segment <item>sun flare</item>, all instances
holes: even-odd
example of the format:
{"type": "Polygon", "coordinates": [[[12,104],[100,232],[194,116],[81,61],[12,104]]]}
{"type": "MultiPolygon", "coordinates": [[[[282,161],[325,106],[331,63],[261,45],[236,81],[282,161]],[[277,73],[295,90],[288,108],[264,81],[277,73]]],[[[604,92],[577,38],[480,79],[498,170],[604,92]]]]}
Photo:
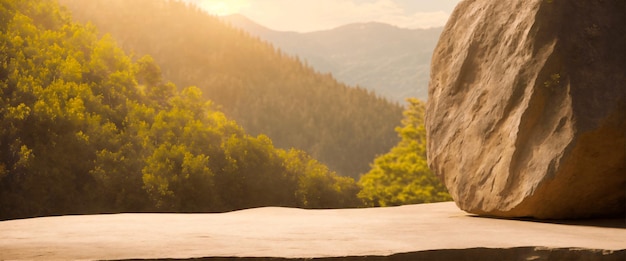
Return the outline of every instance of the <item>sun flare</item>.
{"type": "Polygon", "coordinates": [[[249,6],[248,2],[244,0],[195,0],[196,4],[201,8],[210,13],[214,15],[221,16],[237,13],[242,9],[249,6]]]}

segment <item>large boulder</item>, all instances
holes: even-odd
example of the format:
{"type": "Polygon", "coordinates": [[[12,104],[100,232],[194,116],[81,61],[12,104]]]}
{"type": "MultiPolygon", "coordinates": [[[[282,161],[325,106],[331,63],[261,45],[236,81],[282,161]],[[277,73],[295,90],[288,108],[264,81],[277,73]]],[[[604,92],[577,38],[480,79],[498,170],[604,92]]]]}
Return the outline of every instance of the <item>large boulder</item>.
{"type": "Polygon", "coordinates": [[[623,215],[626,210],[626,65],[626,0],[610,0],[570,1],[566,0],[464,0],[458,5],[444,29],[433,56],[426,119],[429,165],[443,181],[459,207],[468,212],[483,215],[505,217],[528,217],[553,219],[616,215],[623,215]]]}

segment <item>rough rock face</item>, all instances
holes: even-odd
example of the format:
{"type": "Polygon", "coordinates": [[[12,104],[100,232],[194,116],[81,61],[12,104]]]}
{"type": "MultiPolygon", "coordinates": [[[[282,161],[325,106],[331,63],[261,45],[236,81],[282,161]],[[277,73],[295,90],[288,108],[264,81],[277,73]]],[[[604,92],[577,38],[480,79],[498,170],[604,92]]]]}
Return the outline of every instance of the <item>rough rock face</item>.
{"type": "Polygon", "coordinates": [[[476,214],[505,217],[572,218],[612,215],[623,215],[626,210],[626,25],[626,0],[597,0],[583,1],[549,0],[506,1],[494,0],[465,0],[459,4],[447,24],[433,55],[426,118],[429,165],[445,183],[460,209],[476,214]]]}

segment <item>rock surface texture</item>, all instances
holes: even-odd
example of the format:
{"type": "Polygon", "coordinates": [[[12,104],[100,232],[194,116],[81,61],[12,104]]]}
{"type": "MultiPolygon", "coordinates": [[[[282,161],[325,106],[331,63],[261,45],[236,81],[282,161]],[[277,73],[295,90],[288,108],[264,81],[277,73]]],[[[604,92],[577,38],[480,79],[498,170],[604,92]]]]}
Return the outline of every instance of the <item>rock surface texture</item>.
{"type": "Polygon", "coordinates": [[[626,97],[626,0],[601,0],[579,1],[555,0],[502,1],[496,0],[465,0],[458,5],[447,24],[433,55],[426,118],[429,165],[444,182],[458,206],[468,212],[483,215],[506,217],[530,217],[552,219],[623,215],[626,210],[626,97]]]}
{"type": "Polygon", "coordinates": [[[472,260],[609,260],[623,261],[626,257],[626,231],[623,220],[586,220],[584,224],[563,223],[559,224],[474,217],[458,209],[453,202],[382,208],[326,210],[308,210],[270,207],[215,214],[125,214],[46,217],[0,222],[0,260],[123,260],[127,259],[234,260],[472,260]]]}

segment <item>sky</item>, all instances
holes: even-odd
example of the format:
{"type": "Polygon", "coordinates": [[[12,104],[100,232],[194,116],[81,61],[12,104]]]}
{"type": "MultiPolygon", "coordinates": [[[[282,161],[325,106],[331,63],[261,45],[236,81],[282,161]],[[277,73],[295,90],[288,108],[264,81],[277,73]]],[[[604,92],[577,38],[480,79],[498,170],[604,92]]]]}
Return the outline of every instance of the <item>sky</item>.
{"type": "Polygon", "coordinates": [[[191,2],[210,13],[218,16],[234,14],[241,14],[258,23],[271,29],[282,31],[308,32],[335,28],[349,23],[380,22],[411,29],[443,26],[456,5],[460,0],[184,0],[187,2],[191,2]]]}

